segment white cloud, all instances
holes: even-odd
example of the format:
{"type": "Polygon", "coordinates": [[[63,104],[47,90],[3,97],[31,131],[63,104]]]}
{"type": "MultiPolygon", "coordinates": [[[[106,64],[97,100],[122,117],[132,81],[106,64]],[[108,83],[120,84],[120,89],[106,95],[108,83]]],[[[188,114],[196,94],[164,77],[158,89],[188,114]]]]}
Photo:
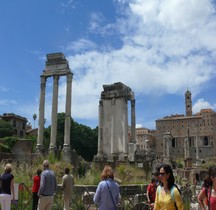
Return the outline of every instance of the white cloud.
{"type": "Polygon", "coordinates": [[[8,90],[6,87],[0,86],[0,92],[7,92],[8,90]]]}
{"type": "Polygon", "coordinates": [[[136,128],[142,128],[142,124],[136,124],[136,128]]]}
{"type": "Polygon", "coordinates": [[[97,48],[97,45],[91,41],[86,39],[79,39],[78,41],[70,43],[67,47],[67,51],[82,52],[86,51],[87,49],[88,51],[96,48],[97,48]]]}
{"type": "MultiPolygon", "coordinates": [[[[96,44],[93,40],[80,39],[76,42],[71,43],[66,49],[80,54],[76,54],[68,55],[70,66],[74,74],[73,85],[73,95],[72,116],[77,118],[94,119],[98,117],[98,105],[103,84],[111,84],[120,81],[132,88],[136,95],[153,94],[162,95],[166,93],[177,94],[182,94],[188,85],[193,95],[199,93],[204,84],[215,77],[215,69],[213,56],[216,51],[216,42],[213,42],[216,32],[216,19],[214,7],[209,0],[202,0],[198,1],[190,0],[161,1],[157,0],[133,0],[127,9],[127,18],[120,17],[116,22],[116,28],[122,36],[122,46],[118,49],[96,44]]],[[[115,25],[110,23],[106,25],[101,24],[100,18],[104,17],[100,14],[93,14],[90,23],[90,28],[99,31],[107,26],[115,25]]],[[[64,111],[65,84],[63,82],[59,94],[60,102],[59,109],[64,111]]],[[[202,100],[194,105],[194,111],[204,104],[202,100]]],[[[124,4],[127,1],[117,1],[124,4]]],[[[102,37],[105,32],[101,30],[102,37]]]]}
{"type": "Polygon", "coordinates": [[[200,99],[198,99],[193,106],[192,111],[193,109],[193,113],[197,113],[201,111],[201,109],[210,109],[214,110],[216,108],[216,104],[211,105],[208,101],[206,101],[202,98],[200,99]]]}
{"type": "Polygon", "coordinates": [[[0,101],[0,105],[3,106],[8,106],[17,104],[18,103],[14,100],[1,99],[0,101]]]}

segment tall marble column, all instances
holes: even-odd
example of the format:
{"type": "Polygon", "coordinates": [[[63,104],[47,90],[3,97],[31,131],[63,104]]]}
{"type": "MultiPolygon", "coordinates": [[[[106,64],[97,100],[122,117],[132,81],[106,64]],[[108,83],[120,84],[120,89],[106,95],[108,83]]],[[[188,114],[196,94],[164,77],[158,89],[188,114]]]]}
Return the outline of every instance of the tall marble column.
{"type": "Polygon", "coordinates": [[[167,142],[165,134],[164,133],[163,142],[163,155],[164,157],[167,156],[166,143],[167,142]]]}
{"type": "Polygon", "coordinates": [[[199,158],[199,150],[198,139],[199,141],[198,136],[198,129],[196,129],[196,166],[199,166],[200,161],[199,158]]]}
{"type": "Polygon", "coordinates": [[[52,108],[52,115],[51,119],[52,123],[51,128],[51,134],[50,145],[49,149],[52,150],[54,150],[56,147],[57,130],[57,120],[58,104],[58,85],[59,77],[58,75],[54,75],[53,78],[53,91],[52,108]]]}
{"type": "MultiPolygon", "coordinates": [[[[123,115],[122,118],[123,116],[122,123],[122,134],[123,132],[122,140],[123,154],[126,156],[128,152],[128,116],[127,118],[128,114],[127,111],[122,114],[123,115]]],[[[126,102],[126,108],[127,106],[126,110],[128,110],[127,101],[126,102]]]]}
{"type": "Polygon", "coordinates": [[[136,122],[135,115],[135,99],[132,99],[131,102],[131,139],[132,143],[136,143],[136,125],[135,120],[136,122]]]}
{"type": "Polygon", "coordinates": [[[67,82],[66,95],[66,99],[65,116],[65,125],[64,142],[64,148],[68,148],[70,151],[70,136],[71,120],[71,93],[72,81],[72,77],[73,77],[72,73],[68,73],[70,74],[67,74],[67,82]]]}
{"type": "Polygon", "coordinates": [[[103,102],[101,99],[99,102],[99,120],[98,135],[98,151],[97,156],[101,156],[102,155],[103,141],[103,102]]]}
{"type": "Polygon", "coordinates": [[[45,100],[46,84],[46,77],[42,75],[41,75],[40,92],[40,96],[39,113],[38,130],[38,135],[36,148],[36,152],[38,153],[42,153],[43,146],[43,142],[44,126],[44,116],[45,104],[45,100]]]}

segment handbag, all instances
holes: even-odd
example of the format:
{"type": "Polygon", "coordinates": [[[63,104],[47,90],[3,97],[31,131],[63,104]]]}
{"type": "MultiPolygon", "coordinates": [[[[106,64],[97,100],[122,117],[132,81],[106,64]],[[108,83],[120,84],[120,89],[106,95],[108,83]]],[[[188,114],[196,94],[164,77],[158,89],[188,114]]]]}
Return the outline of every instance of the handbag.
{"type": "Polygon", "coordinates": [[[109,192],[114,206],[115,210],[116,210],[116,205],[114,201],[114,198],[113,198],[111,190],[108,183],[107,182],[106,180],[106,184],[108,188],[108,190],[109,192]]]}

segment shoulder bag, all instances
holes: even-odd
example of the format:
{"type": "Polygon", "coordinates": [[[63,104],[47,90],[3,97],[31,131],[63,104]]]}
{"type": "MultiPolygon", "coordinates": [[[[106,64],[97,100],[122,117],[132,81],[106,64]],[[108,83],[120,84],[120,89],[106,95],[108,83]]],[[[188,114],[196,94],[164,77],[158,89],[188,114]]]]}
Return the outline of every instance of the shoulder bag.
{"type": "Polygon", "coordinates": [[[108,188],[108,190],[110,194],[112,200],[115,210],[116,210],[116,205],[114,201],[114,198],[113,198],[111,190],[108,183],[106,182],[108,181],[105,181],[108,188]]]}

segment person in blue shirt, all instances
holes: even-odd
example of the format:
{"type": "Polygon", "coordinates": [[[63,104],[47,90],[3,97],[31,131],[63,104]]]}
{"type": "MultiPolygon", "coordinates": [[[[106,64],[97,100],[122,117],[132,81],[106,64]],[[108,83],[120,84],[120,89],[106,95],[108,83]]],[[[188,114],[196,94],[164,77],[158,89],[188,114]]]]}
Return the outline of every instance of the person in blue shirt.
{"type": "Polygon", "coordinates": [[[119,202],[120,196],[119,190],[119,186],[114,180],[114,174],[112,169],[111,166],[107,165],[106,164],[101,174],[101,180],[97,187],[96,192],[93,199],[94,203],[98,206],[98,210],[116,210],[116,207],[119,202]]]}

